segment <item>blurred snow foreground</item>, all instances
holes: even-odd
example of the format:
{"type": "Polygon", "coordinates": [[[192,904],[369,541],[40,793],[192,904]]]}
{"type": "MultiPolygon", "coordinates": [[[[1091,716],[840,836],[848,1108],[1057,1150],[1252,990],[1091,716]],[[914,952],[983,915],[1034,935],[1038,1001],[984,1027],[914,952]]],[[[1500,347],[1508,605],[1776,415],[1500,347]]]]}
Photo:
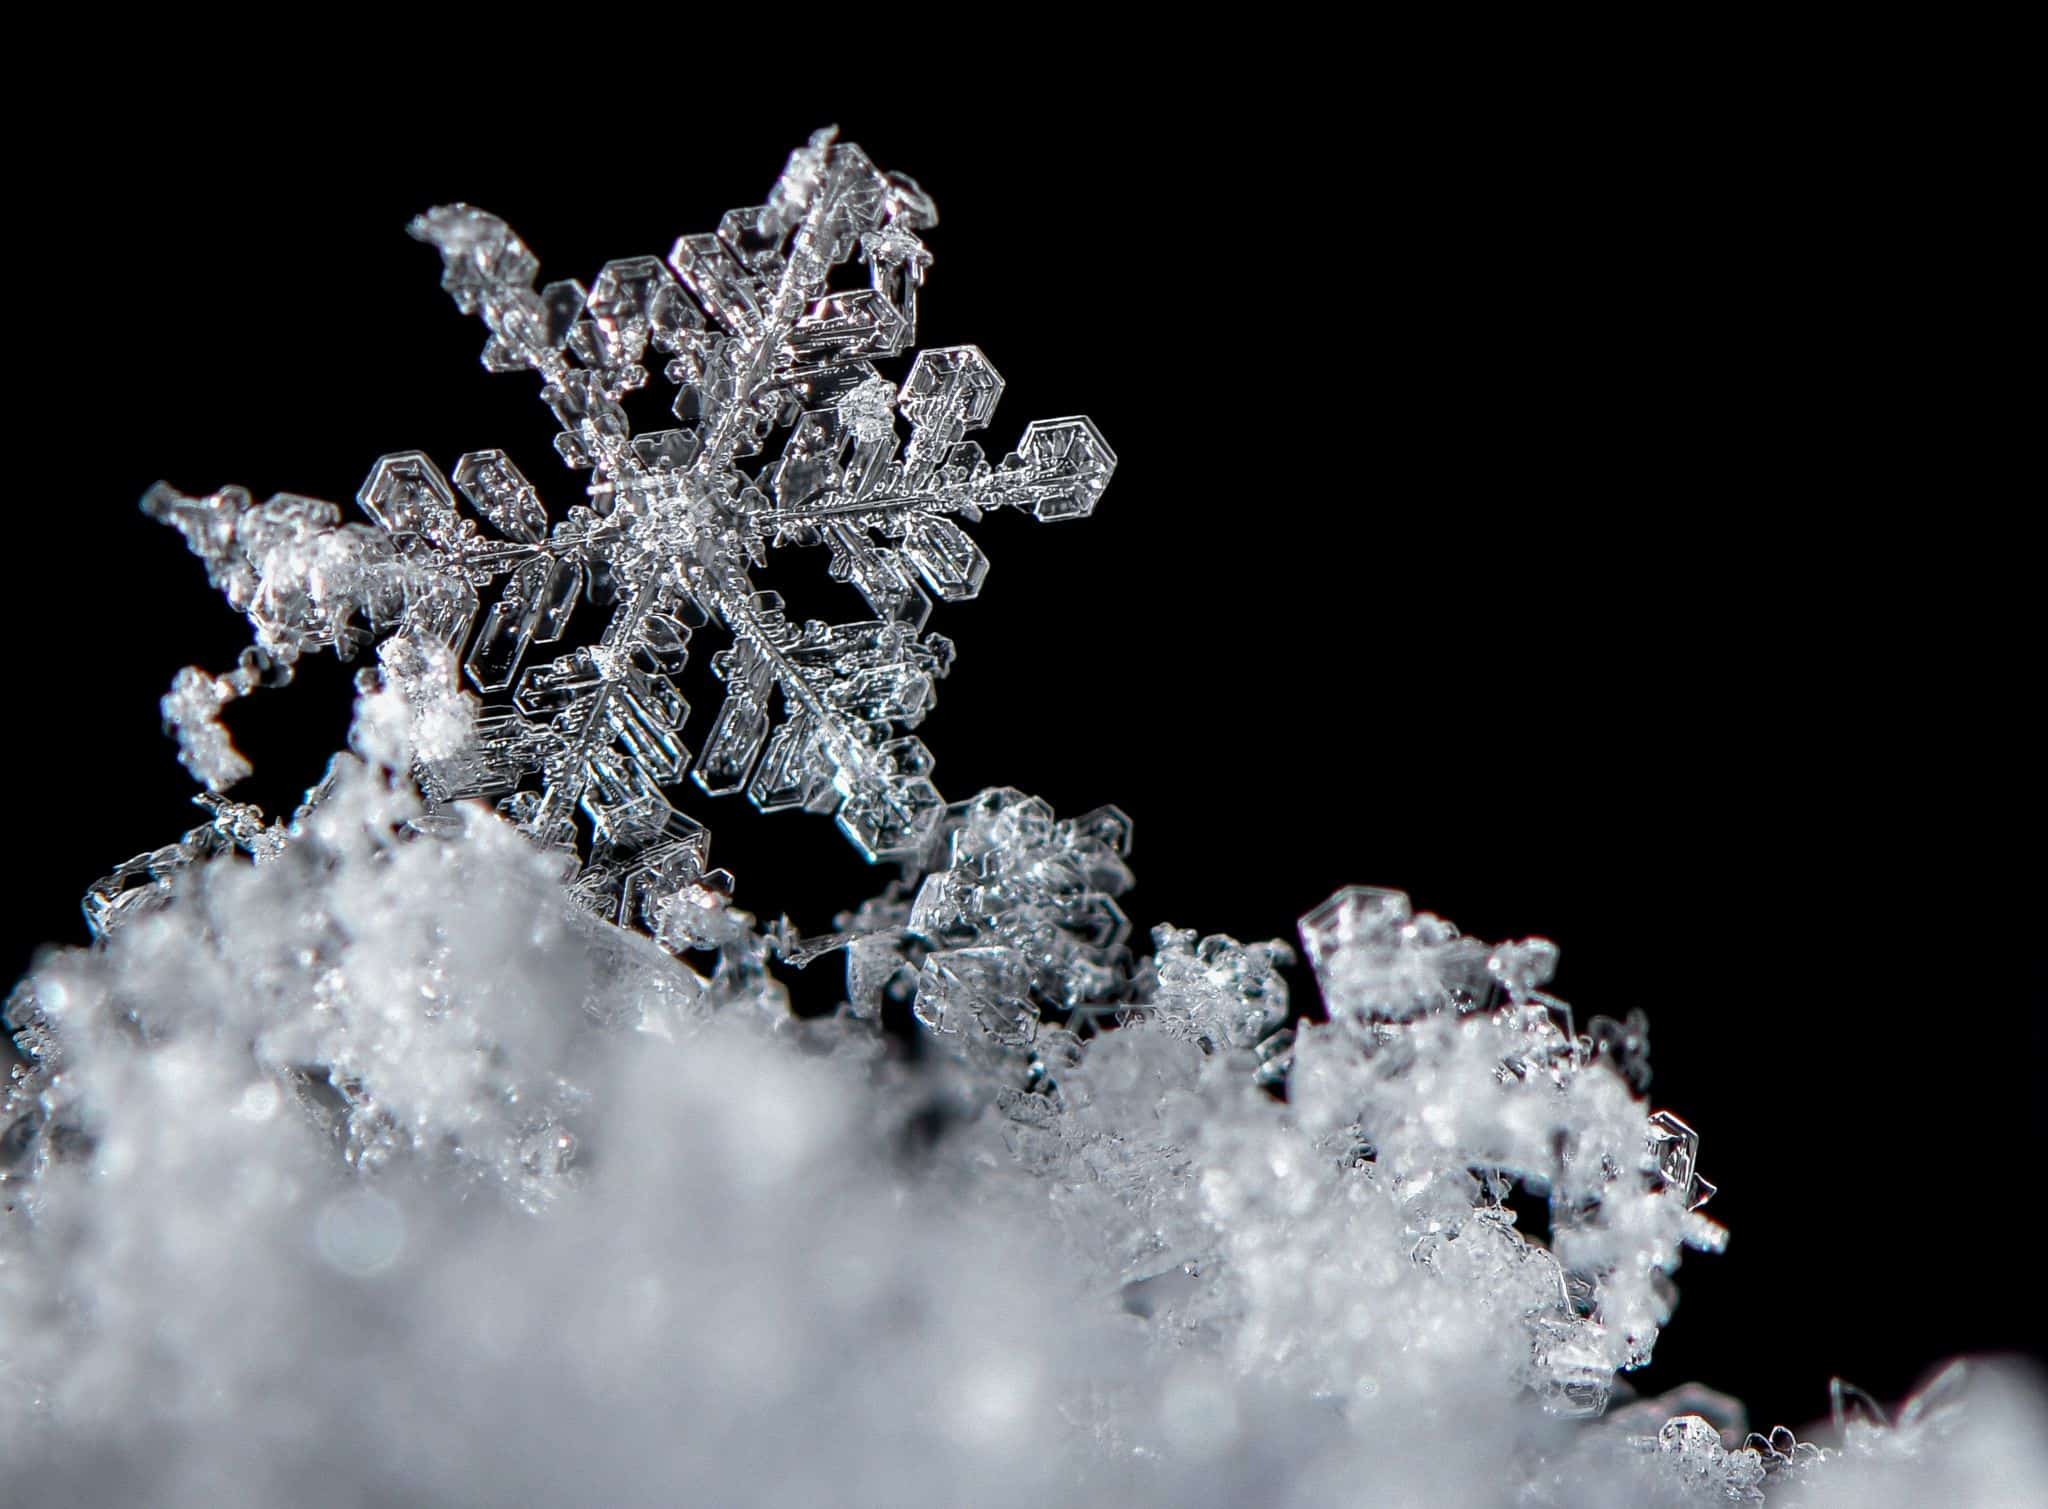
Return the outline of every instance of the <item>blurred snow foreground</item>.
{"type": "Polygon", "coordinates": [[[555,522],[503,452],[464,456],[450,480],[418,452],[382,460],[360,495],[367,526],[309,498],[149,494],[257,631],[235,672],[183,671],[164,705],[213,820],[108,876],[86,899],[95,945],[46,955],[7,1006],[23,1054],[0,1123],[0,1500],[10,1503],[587,1504],[2036,1504],[2048,1500],[2048,1452],[2034,1383],[1995,1367],[1951,1368],[1894,1416],[1843,1388],[1827,1445],[1746,1431],[1739,1404],[1701,1390],[1630,1404],[1616,1376],[1644,1363],[1672,1308],[1681,1249],[1720,1246],[1690,1127],[1648,1104],[1644,1022],[1575,1021],[1545,989],[1556,951],[1542,940],[1486,946],[1385,889],[1347,889],[1302,921],[1324,1013],[1290,1016],[1281,945],[1158,928],[1149,958],[1125,946],[1129,823],[1114,807],[1066,820],[1015,789],[945,803],[914,728],[952,659],[927,597],[971,598],[987,564],[956,520],[1012,505],[1053,521],[1091,512],[1115,459],[1088,420],[1039,421],[998,464],[963,437],[987,424],[1002,382],[975,347],[923,352],[898,384],[873,365],[910,348],[931,201],[826,131],[796,153],[769,201],[653,257],[535,290],[535,259],[500,221],[462,205],[420,217],[460,305],[486,319],[492,370],[537,372],[591,500],[555,522]],[[821,813],[900,877],[818,937],[755,923],[669,794],[689,767],[702,790],[821,813]],[[217,794],[249,771],[217,715],[318,649],[367,654],[350,746],[288,822],[217,794]],[[823,547],[875,616],[798,627],[748,573],[781,546],[823,547]],[[693,758],[678,680],[693,637],[717,634],[725,701],[693,758]],[[677,427],[635,437],[621,408],[650,346],[667,355],[677,427]],[[770,963],[846,969],[845,1005],[824,1019],[793,1015],[770,963]],[[567,644],[578,604],[603,622],[554,661],[526,663],[535,645],[567,644]]]}

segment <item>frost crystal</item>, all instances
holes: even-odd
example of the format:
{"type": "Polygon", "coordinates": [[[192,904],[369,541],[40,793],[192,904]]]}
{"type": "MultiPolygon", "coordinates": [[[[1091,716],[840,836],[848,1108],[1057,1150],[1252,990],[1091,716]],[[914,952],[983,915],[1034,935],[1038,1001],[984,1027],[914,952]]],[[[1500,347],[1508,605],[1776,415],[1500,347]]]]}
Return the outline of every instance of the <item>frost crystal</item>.
{"type": "Polygon", "coordinates": [[[0,1112],[0,1460],[22,1502],[1159,1504],[1410,1503],[1557,1505],[2039,1503],[2047,1480],[2038,1392],[1998,1368],[1946,1372],[1893,1419],[1843,1385],[1827,1450],[1782,1428],[1746,1435],[1739,1405],[1699,1388],[1613,1407],[1671,1315],[1681,1251],[1722,1247],[1692,1127],[1646,1101],[1648,1029],[1639,1011],[1587,1026],[1551,993],[1552,943],[1481,943],[1392,889],[1347,888],[1300,923],[1324,1016],[1290,1012],[1287,946],[1160,926],[1145,957],[1129,943],[1130,820],[1115,806],[1069,817],[1010,787],[946,804],[915,728],[953,651],[925,626],[931,597],[971,598],[988,568],[961,523],[999,506],[1060,520],[1092,511],[1115,460],[1087,419],[1037,421],[996,464],[967,436],[988,426],[1003,383],[975,347],[923,351],[896,384],[874,365],[910,349],[933,209],[921,189],[822,132],[796,153],[766,204],[580,283],[550,282],[502,221],[462,205],[419,217],[457,303],[488,326],[487,368],[537,373],[589,498],[555,519],[504,452],[385,456],[357,496],[368,524],[310,498],[149,492],[257,634],[233,672],[182,671],[162,706],[210,821],[110,874],[85,898],[95,946],[48,954],[7,1003],[27,1063],[0,1112]],[[861,853],[902,873],[817,938],[754,923],[673,797],[686,771],[704,793],[829,814],[861,853]],[[364,657],[350,746],[287,822],[219,794],[249,772],[219,714],[320,648],[364,657]],[[798,625],[753,576],[776,548],[819,545],[874,616],[798,625]],[[845,1005],[824,1020],[794,1016],[772,971],[843,954],[845,1005]],[[678,676],[700,635],[725,694],[694,757],[678,676]],[[653,353],[676,390],[674,427],[633,435],[623,409],[653,353]],[[868,286],[833,288],[832,269],[858,262],[868,286]],[[892,1007],[921,1051],[896,1051],[892,1007]]]}
{"type": "Polygon", "coordinates": [[[1047,521],[1087,516],[1107,484],[1116,458],[1086,417],[1032,422],[998,463],[969,437],[989,425],[1004,383],[975,346],[923,350],[898,387],[873,365],[911,349],[934,209],[922,189],[825,132],[795,153],[765,205],[730,211],[714,234],[681,237],[665,262],[643,255],[606,264],[589,289],[569,279],[535,287],[539,262],[502,220],[464,204],[430,210],[410,230],[443,254],[445,289],[488,327],[487,369],[538,374],[564,462],[591,473],[587,499],[553,524],[534,487],[501,450],[468,453],[447,474],[419,451],[384,456],[356,496],[369,525],[343,524],[335,506],[285,494],[258,505],[236,488],[195,499],[159,485],[143,507],[179,529],[230,602],[250,618],[257,642],[228,675],[186,669],[163,705],[189,769],[215,791],[250,773],[217,720],[227,702],[285,680],[309,649],[352,655],[373,641],[406,703],[379,753],[405,746],[435,804],[485,796],[545,847],[581,848],[580,894],[593,909],[639,927],[702,872],[709,835],[670,800],[685,771],[707,795],[744,792],[758,809],[827,812],[867,859],[916,860],[930,843],[943,809],[917,727],[954,658],[951,642],[924,629],[932,601],[975,597],[988,562],[958,521],[1013,507],[1047,521]],[[776,548],[820,545],[875,615],[858,622],[799,621],[749,577],[776,548]],[[697,635],[727,640],[709,662],[726,689],[700,753],[681,743],[689,710],[677,682],[697,635]],[[633,435],[622,403],[662,357],[675,426],[633,435]],[[539,659],[569,634],[580,604],[603,617],[589,644],[539,659]],[[463,679],[494,703],[480,711],[444,670],[457,654],[463,679]],[[860,266],[868,286],[834,290],[835,269],[860,266]]]}

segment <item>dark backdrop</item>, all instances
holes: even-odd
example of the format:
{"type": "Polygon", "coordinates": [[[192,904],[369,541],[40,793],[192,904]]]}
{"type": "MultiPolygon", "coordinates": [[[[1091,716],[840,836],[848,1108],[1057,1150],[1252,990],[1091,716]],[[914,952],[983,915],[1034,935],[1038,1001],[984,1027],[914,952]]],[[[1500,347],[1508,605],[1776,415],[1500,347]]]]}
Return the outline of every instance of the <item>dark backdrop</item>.
{"type": "MultiPolygon", "coordinates": [[[[227,668],[246,634],[176,538],[134,508],[150,480],[349,498],[378,454],[505,446],[559,509],[577,498],[530,380],[480,370],[481,330],[438,291],[436,254],[402,234],[413,212],[459,197],[508,217],[556,278],[650,251],[762,197],[792,145],[827,120],[937,197],[922,343],[979,343],[1009,381],[988,445],[1005,449],[1030,417],[1088,412],[1122,456],[1096,517],[1051,527],[1004,515],[976,530],[994,564],[981,600],[938,615],[962,655],[924,732],[948,796],[1016,783],[1070,812],[1115,800],[1136,818],[1134,920],[1274,937],[1341,883],[1393,884],[1484,937],[1543,933],[1564,947],[1560,989],[1585,1013],[1650,1013],[1657,1098],[1697,1125],[1732,1250],[1685,1264],[1682,1303],[1646,1387],[1695,1378],[1746,1395],[1763,1421],[1820,1415],[1831,1372],[1893,1398],[1946,1354],[2035,1342],[2022,1235],[2038,1170],[2042,983],[2030,716],[2039,712],[2035,466],[2024,491],[1997,459],[2020,409],[1983,363],[2014,292],[1998,207],[1947,148],[1974,127],[1881,91],[1849,103],[1768,81],[1493,92],[1456,83],[1392,98],[1260,76],[1256,96],[1161,67],[1014,95],[924,78],[787,107],[699,89],[692,108],[487,105],[446,82],[317,93],[109,86],[17,165],[13,225],[35,271],[14,286],[28,337],[17,344],[7,760],[17,855],[5,969],[82,934],[72,899],[93,876],[197,820],[154,703],[179,665],[227,668]]],[[[689,791],[748,907],[818,929],[873,881],[827,823],[689,791]]],[[[348,673],[327,661],[231,720],[259,769],[249,793],[286,811],[345,729],[348,673]]]]}

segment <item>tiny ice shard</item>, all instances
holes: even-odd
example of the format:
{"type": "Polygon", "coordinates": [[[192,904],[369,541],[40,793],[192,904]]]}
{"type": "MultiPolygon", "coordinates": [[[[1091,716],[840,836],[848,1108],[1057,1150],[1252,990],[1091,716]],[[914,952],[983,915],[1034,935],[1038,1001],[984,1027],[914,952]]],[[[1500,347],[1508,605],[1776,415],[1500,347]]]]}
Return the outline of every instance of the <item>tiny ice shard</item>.
{"type": "Polygon", "coordinates": [[[1462,937],[1455,926],[1428,913],[1416,914],[1406,893],[1356,885],[1339,892],[1301,921],[1301,937],[1334,1019],[1360,1024],[1409,1019],[1451,999],[1469,999],[1484,988],[1490,951],[1475,941],[1462,937]]]}

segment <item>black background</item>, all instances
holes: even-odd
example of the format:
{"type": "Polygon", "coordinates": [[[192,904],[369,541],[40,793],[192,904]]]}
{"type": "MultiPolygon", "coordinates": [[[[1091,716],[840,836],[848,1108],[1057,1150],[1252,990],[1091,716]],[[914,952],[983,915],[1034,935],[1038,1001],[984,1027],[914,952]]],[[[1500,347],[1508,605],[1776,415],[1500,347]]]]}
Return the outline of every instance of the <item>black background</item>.
{"type": "MultiPolygon", "coordinates": [[[[480,370],[481,330],[438,291],[436,254],[402,234],[418,209],[462,198],[506,216],[558,278],[669,244],[764,196],[790,147],[828,120],[938,200],[920,343],[979,343],[1009,382],[986,444],[998,454],[1030,417],[1089,413],[1122,458],[1095,518],[1050,526],[1002,515],[975,529],[994,564],[981,600],[937,614],[962,653],[923,732],[948,796],[1015,783],[1072,812],[1113,800],[1136,818],[1134,920],[1274,937],[1341,883],[1392,884],[1486,938],[1541,933],[1564,947],[1559,989],[1585,1014],[1649,1011],[1658,1100],[1697,1125],[1732,1250],[1685,1264],[1681,1305],[1644,1388],[1696,1378],[1747,1397],[1761,1421],[1820,1415],[1831,1372],[1892,1398],[1949,1353],[2034,1345],[2036,1268],[2024,1246],[2039,1177],[2043,983],[2037,901],[2038,465],[2007,469],[2022,421],[2008,192],[1979,150],[2008,131],[2000,96],[1821,48],[1781,67],[1500,79],[1439,61],[1417,80],[1401,58],[1299,78],[1253,60],[1098,64],[1058,51],[1014,94],[957,73],[752,91],[690,82],[608,103],[605,88],[516,88],[452,53],[330,91],[206,72],[93,86],[16,158],[14,218],[25,338],[17,344],[7,760],[16,851],[7,972],[44,940],[81,940],[73,898],[95,874],[197,821],[154,704],[181,664],[227,669],[247,634],[176,539],[134,508],[151,480],[349,499],[380,453],[506,447],[558,510],[577,498],[530,380],[480,370]]],[[[827,823],[689,792],[748,908],[817,929],[876,883],[827,823]]],[[[287,811],[346,728],[348,672],[328,660],[230,719],[259,770],[245,793],[287,811]]],[[[800,554],[771,578],[803,616],[836,607],[819,560],[800,554]]]]}

